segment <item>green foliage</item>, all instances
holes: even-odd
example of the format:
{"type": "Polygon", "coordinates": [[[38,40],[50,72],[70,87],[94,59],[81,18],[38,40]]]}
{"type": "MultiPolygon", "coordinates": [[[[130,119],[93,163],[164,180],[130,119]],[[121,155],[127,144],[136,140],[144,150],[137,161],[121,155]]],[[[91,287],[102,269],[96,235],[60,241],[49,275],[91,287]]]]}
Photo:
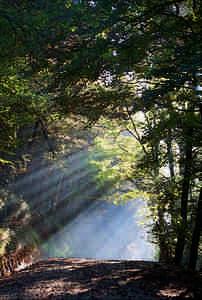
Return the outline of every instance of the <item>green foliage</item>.
{"type": "Polygon", "coordinates": [[[0,164],[7,164],[19,143],[20,137],[19,131],[28,125],[33,126],[38,119],[53,120],[65,114],[73,113],[87,118],[91,126],[103,116],[111,121],[102,120],[101,127],[107,127],[103,137],[96,138],[96,150],[92,155],[91,162],[95,169],[100,170],[98,180],[102,186],[108,180],[114,187],[113,192],[119,191],[121,195],[115,198],[126,200],[138,196],[137,188],[144,193],[149,191],[151,205],[154,209],[155,232],[163,249],[168,246],[166,239],[168,235],[171,253],[166,253],[167,258],[173,255],[175,239],[179,240],[180,234],[185,232],[183,244],[189,240],[194,222],[192,216],[197,204],[197,198],[192,191],[199,187],[201,163],[201,104],[195,94],[196,74],[201,67],[201,6],[198,1],[165,1],[155,0],[133,1],[68,1],[64,0],[52,1],[0,1],[0,25],[5,29],[0,32],[0,136],[0,164]],[[129,187],[122,193],[123,182],[131,182],[136,187],[129,187]],[[121,120],[118,125],[110,120],[121,120]],[[124,130],[128,131],[131,135],[124,136],[124,130]],[[103,156],[98,159],[98,152],[102,152],[103,156]],[[138,114],[142,114],[142,118],[138,119],[138,114]]]}
{"type": "Polygon", "coordinates": [[[104,186],[107,182],[111,187],[107,198],[115,203],[121,203],[138,198],[147,198],[149,194],[136,188],[134,184],[135,182],[135,178],[134,173],[137,172],[140,177],[139,171],[136,165],[140,160],[142,156],[141,147],[137,141],[131,135],[129,131],[127,131],[123,124],[121,125],[116,121],[110,121],[106,119],[102,119],[98,124],[102,131],[95,140],[95,144],[90,153],[89,162],[90,164],[97,172],[96,178],[99,185],[104,186]]]}
{"type": "MultiPolygon", "coordinates": [[[[16,73],[17,69],[11,68],[9,74],[3,75],[1,76],[0,85],[0,119],[1,127],[0,131],[1,137],[0,151],[5,154],[13,151],[20,142],[18,133],[21,128],[31,125],[41,116],[46,116],[49,106],[48,102],[49,96],[38,93],[36,91],[31,85],[30,79],[26,79],[16,73]]],[[[2,158],[2,162],[6,162],[6,158],[2,158]]]]}

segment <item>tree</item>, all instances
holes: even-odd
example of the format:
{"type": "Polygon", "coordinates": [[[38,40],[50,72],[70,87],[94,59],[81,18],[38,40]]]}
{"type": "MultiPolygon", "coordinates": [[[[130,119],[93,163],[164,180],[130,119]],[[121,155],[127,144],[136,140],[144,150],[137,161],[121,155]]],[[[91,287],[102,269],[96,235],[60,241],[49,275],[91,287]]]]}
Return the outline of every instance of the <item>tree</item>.
{"type": "MultiPolygon", "coordinates": [[[[4,71],[8,66],[13,70],[3,81],[9,81],[13,83],[9,92],[2,87],[2,99],[8,99],[12,95],[14,104],[21,99],[25,99],[27,90],[32,95],[31,105],[25,101],[23,111],[28,112],[28,120],[34,112],[35,118],[31,120],[31,124],[53,110],[65,114],[73,112],[87,117],[90,123],[94,123],[102,116],[113,118],[129,119],[133,126],[132,133],[143,149],[143,156],[137,169],[142,165],[150,180],[153,192],[158,195],[151,200],[158,205],[158,220],[156,226],[158,233],[159,243],[166,244],[166,237],[169,229],[173,255],[173,247],[175,246],[175,261],[178,265],[182,262],[185,248],[190,245],[190,234],[193,229],[192,214],[197,204],[196,195],[191,191],[198,187],[200,178],[199,174],[200,144],[199,139],[201,132],[200,112],[201,105],[193,90],[196,85],[196,73],[200,68],[201,26],[201,6],[199,1],[169,0],[163,2],[159,0],[129,1],[61,1],[50,1],[43,3],[39,1],[26,1],[2,2],[0,12],[0,22],[7,28],[0,37],[4,41],[1,51],[6,59],[2,63],[4,71]],[[13,96],[13,87],[25,77],[28,89],[13,96]],[[138,112],[144,113],[145,123],[142,129],[136,128],[136,122],[132,121],[138,112]],[[161,168],[168,166],[170,173],[166,178],[161,173],[161,168]],[[169,211],[171,219],[171,226],[166,221],[166,215],[169,211]],[[15,74],[16,79],[15,83],[10,79],[11,74],[15,74]],[[10,50],[15,46],[15,51],[10,50]]],[[[6,106],[6,110],[11,112],[1,119],[9,129],[4,131],[4,142],[8,143],[10,128],[19,128],[26,118],[6,106]]],[[[10,136],[15,137],[15,129],[10,136]]]]}
{"type": "Polygon", "coordinates": [[[196,267],[198,255],[198,251],[200,244],[200,236],[202,228],[202,189],[201,187],[199,197],[197,210],[196,213],[196,217],[193,232],[191,246],[189,262],[189,266],[191,269],[195,269],[196,267]]]}

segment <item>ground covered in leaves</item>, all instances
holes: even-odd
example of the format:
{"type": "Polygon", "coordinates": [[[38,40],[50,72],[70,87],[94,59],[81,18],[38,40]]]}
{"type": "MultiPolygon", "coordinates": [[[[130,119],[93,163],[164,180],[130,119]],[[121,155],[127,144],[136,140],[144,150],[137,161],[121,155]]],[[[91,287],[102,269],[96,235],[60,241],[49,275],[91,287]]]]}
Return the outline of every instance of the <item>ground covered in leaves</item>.
{"type": "Polygon", "coordinates": [[[6,278],[0,279],[0,299],[17,299],[21,300],[26,299],[58,299],[85,300],[89,299],[116,300],[133,300],[137,299],[142,300],[169,299],[202,299],[202,281],[199,274],[181,270],[173,267],[157,263],[138,261],[111,261],[99,260],[77,259],[61,259],[55,258],[42,261],[40,261],[6,278]]]}

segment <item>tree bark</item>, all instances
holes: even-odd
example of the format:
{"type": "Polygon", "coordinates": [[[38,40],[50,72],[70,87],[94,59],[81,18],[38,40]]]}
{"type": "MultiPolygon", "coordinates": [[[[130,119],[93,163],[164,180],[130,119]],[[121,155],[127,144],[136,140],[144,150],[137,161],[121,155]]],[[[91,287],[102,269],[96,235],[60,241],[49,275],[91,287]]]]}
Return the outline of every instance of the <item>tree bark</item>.
{"type": "Polygon", "coordinates": [[[167,143],[167,148],[168,162],[169,166],[170,174],[171,179],[173,180],[174,176],[175,178],[174,163],[173,152],[172,148],[172,144],[171,129],[169,129],[168,136],[166,143],[167,143]]]}
{"type": "Polygon", "coordinates": [[[189,268],[193,270],[195,270],[197,262],[198,255],[198,251],[200,240],[200,236],[202,229],[202,189],[201,187],[200,191],[198,203],[198,206],[196,215],[196,219],[194,228],[192,236],[192,240],[190,252],[189,264],[189,268]]]}
{"type": "Polygon", "coordinates": [[[49,151],[53,153],[54,155],[54,150],[51,142],[49,138],[47,129],[44,124],[42,120],[40,118],[39,120],[43,134],[49,148],[49,151]]]}
{"type": "Polygon", "coordinates": [[[54,155],[54,149],[49,138],[47,129],[44,124],[43,120],[39,118],[35,123],[32,136],[31,141],[29,145],[32,146],[33,143],[37,135],[37,131],[39,130],[39,126],[40,127],[44,137],[46,141],[50,152],[52,152],[54,155]]]}
{"type": "Polygon", "coordinates": [[[175,251],[175,264],[180,265],[182,261],[183,255],[186,239],[187,223],[187,219],[188,201],[190,185],[192,169],[192,149],[193,145],[192,140],[193,128],[189,128],[187,131],[186,139],[185,152],[185,161],[183,179],[182,185],[181,202],[181,209],[180,213],[181,217],[181,222],[177,237],[177,241],[175,251]]]}

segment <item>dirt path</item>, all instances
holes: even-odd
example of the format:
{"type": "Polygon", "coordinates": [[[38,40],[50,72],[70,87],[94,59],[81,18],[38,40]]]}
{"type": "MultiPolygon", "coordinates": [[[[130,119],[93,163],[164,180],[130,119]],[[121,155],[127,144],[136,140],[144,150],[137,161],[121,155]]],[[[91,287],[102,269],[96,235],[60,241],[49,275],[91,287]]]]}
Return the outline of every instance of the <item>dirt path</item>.
{"type": "Polygon", "coordinates": [[[187,272],[168,266],[157,263],[138,261],[106,261],[82,259],[48,259],[50,260],[41,261],[9,277],[0,280],[0,300],[13,299],[26,300],[37,299],[56,299],[87,300],[91,299],[114,300],[133,300],[178,299],[202,299],[202,282],[200,276],[194,273],[187,272]]]}

